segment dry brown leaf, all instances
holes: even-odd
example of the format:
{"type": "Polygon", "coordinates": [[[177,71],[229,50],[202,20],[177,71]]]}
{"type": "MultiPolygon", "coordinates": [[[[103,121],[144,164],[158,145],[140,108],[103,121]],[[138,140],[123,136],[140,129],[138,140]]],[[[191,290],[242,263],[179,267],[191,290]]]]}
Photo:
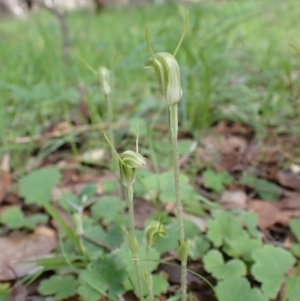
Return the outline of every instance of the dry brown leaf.
{"type": "Polygon", "coordinates": [[[3,155],[0,166],[0,170],[4,172],[9,173],[10,171],[10,155],[7,153],[3,155]]]}
{"type": "Polygon", "coordinates": [[[21,285],[15,285],[11,291],[9,298],[7,301],[26,301],[28,293],[26,287],[21,285]]]}
{"type": "Polygon", "coordinates": [[[38,227],[35,232],[32,234],[17,231],[6,237],[0,237],[0,281],[4,281],[13,280],[32,273],[38,270],[39,268],[35,263],[18,263],[22,261],[32,260],[47,256],[57,245],[57,239],[53,230],[43,227],[38,227]]]}
{"type": "Polygon", "coordinates": [[[300,211],[291,211],[289,212],[280,210],[276,205],[276,203],[271,203],[266,201],[256,200],[251,200],[248,205],[248,208],[252,211],[257,214],[258,218],[258,224],[261,229],[267,229],[271,227],[275,224],[278,223],[287,226],[289,223],[290,218],[294,216],[299,216],[300,211]]]}
{"type": "Polygon", "coordinates": [[[280,185],[285,186],[283,187],[291,188],[295,190],[300,191],[300,175],[289,172],[278,171],[276,175],[276,179],[280,185]]]}
{"type": "Polygon", "coordinates": [[[216,170],[221,170],[230,168],[240,162],[245,154],[248,144],[247,140],[245,138],[238,136],[228,136],[230,137],[223,136],[217,133],[213,133],[201,139],[200,144],[200,148],[198,152],[198,157],[201,162],[210,162],[216,170]]]}
{"type": "Polygon", "coordinates": [[[216,297],[208,295],[207,296],[204,292],[194,291],[196,292],[192,292],[193,297],[194,295],[195,300],[200,301],[217,301],[216,297]]]}
{"type": "MultiPolygon", "coordinates": [[[[181,269],[180,265],[174,265],[160,264],[158,270],[160,273],[162,272],[167,275],[168,280],[169,282],[178,284],[181,283],[181,269]]],[[[193,274],[189,272],[188,271],[187,279],[188,283],[192,282],[192,281],[197,283],[202,284],[203,282],[204,281],[193,274]]]]}
{"type": "Polygon", "coordinates": [[[1,206],[0,207],[0,217],[4,211],[5,212],[7,209],[14,208],[21,208],[19,206],[11,205],[3,205],[1,206]]]}
{"type": "Polygon", "coordinates": [[[284,210],[300,210],[300,194],[296,194],[298,195],[293,195],[280,201],[281,202],[276,203],[276,205],[279,209],[284,210]]]}
{"type": "Polygon", "coordinates": [[[2,202],[7,192],[11,185],[11,175],[5,172],[0,171],[0,203],[2,202]]]}
{"type": "Polygon", "coordinates": [[[219,122],[218,123],[213,129],[215,132],[220,133],[224,135],[235,135],[240,134],[250,136],[254,135],[253,134],[253,129],[242,123],[238,122],[234,122],[223,120],[219,122]]]}
{"type": "Polygon", "coordinates": [[[246,193],[242,190],[231,191],[225,190],[224,190],[221,195],[219,201],[223,206],[229,209],[238,208],[242,209],[246,208],[247,202],[247,197],[246,193]]]}
{"type": "Polygon", "coordinates": [[[156,212],[156,210],[152,202],[138,199],[139,200],[135,200],[134,204],[135,218],[135,226],[138,228],[144,228],[144,224],[147,219],[151,217],[152,214],[156,212]]]}
{"type": "Polygon", "coordinates": [[[183,218],[188,220],[195,224],[203,233],[206,229],[206,223],[205,219],[202,218],[197,216],[185,213],[183,213],[183,218]]]}
{"type": "Polygon", "coordinates": [[[219,163],[221,160],[221,150],[224,146],[225,144],[224,139],[225,138],[220,135],[213,134],[202,138],[200,141],[200,147],[198,152],[198,156],[200,160],[205,162],[208,161],[214,162],[216,159],[219,163]]]}
{"type": "Polygon", "coordinates": [[[80,161],[87,162],[95,162],[100,163],[102,159],[103,159],[105,154],[105,150],[103,149],[93,149],[95,150],[90,150],[86,152],[83,153],[80,157],[80,161]]]}

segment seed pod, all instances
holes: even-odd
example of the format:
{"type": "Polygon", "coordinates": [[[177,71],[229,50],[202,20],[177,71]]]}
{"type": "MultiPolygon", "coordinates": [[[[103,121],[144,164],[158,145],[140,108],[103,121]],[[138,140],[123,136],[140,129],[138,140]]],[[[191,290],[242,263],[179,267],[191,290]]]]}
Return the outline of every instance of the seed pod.
{"type": "Polygon", "coordinates": [[[164,237],[168,236],[166,227],[160,222],[158,221],[153,221],[145,228],[144,235],[144,242],[147,247],[147,248],[151,248],[158,238],[159,236],[164,237]]]}
{"type": "Polygon", "coordinates": [[[102,67],[99,69],[100,81],[102,86],[102,90],[105,96],[109,95],[111,91],[110,84],[110,72],[106,67],[102,67]]]}
{"type": "Polygon", "coordinates": [[[136,172],[136,168],[140,167],[145,164],[146,164],[146,159],[141,155],[139,153],[130,150],[123,152],[120,156],[119,164],[120,174],[120,180],[121,184],[125,187],[128,187],[132,185],[135,181],[136,172]]]}
{"type": "Polygon", "coordinates": [[[181,100],[182,96],[182,90],[181,86],[179,65],[178,65],[177,61],[173,55],[167,52],[160,52],[154,54],[146,63],[145,67],[148,68],[153,67],[154,69],[164,96],[169,106],[177,103],[181,100]]]}

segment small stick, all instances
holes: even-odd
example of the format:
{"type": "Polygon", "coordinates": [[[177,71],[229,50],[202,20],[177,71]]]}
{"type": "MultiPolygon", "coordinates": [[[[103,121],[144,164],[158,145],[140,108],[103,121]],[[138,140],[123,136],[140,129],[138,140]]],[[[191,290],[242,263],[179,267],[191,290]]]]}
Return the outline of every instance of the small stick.
{"type": "MultiPolygon", "coordinates": [[[[33,136],[29,136],[19,137],[14,140],[9,141],[11,145],[12,144],[26,144],[34,142],[38,143],[39,142],[43,142],[47,141],[51,139],[60,138],[66,136],[70,134],[77,133],[77,134],[89,131],[93,131],[107,128],[109,126],[106,124],[96,124],[92,125],[86,125],[76,126],[63,130],[59,130],[53,131],[49,133],[35,135],[33,136]]],[[[125,124],[120,125],[123,127],[124,125],[125,124]]]]}
{"type": "Polygon", "coordinates": [[[104,248],[108,251],[112,251],[112,248],[109,246],[99,241],[87,236],[84,234],[83,233],[82,238],[100,247],[104,248]]]}

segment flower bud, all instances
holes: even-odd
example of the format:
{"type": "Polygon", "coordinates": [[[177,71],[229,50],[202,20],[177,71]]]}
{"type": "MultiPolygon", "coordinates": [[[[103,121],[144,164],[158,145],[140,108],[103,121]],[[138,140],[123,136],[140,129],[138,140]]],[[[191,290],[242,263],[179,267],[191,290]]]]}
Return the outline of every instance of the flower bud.
{"type": "Polygon", "coordinates": [[[74,213],[72,216],[73,221],[75,229],[75,231],[76,235],[81,236],[85,233],[84,232],[82,222],[82,218],[80,214],[78,213],[74,213]]]}
{"type": "Polygon", "coordinates": [[[137,153],[130,150],[123,152],[120,156],[119,164],[120,176],[120,181],[123,186],[126,187],[132,186],[135,181],[136,172],[136,168],[137,168],[145,164],[146,164],[146,159],[138,153],[137,153]]]}
{"type": "Polygon", "coordinates": [[[141,166],[146,164],[146,159],[140,154],[136,152],[129,150],[124,152],[120,155],[120,157],[124,164],[130,168],[136,168],[141,167],[141,166]]]}
{"type": "Polygon", "coordinates": [[[158,238],[159,236],[164,237],[168,236],[167,235],[167,230],[165,226],[160,222],[156,221],[153,221],[149,223],[149,225],[145,228],[144,237],[144,242],[147,247],[147,248],[151,248],[158,238]]]}
{"type": "Polygon", "coordinates": [[[182,262],[186,263],[188,258],[188,255],[190,247],[190,241],[188,239],[184,239],[186,240],[181,243],[180,244],[177,250],[178,257],[180,258],[181,262],[182,262]]]}
{"type": "Polygon", "coordinates": [[[146,68],[153,67],[158,78],[159,83],[165,98],[169,106],[177,103],[181,100],[182,96],[182,90],[181,86],[179,65],[178,65],[177,61],[173,55],[167,52],[160,52],[156,53],[147,61],[145,66],[146,68]]]}
{"type": "Polygon", "coordinates": [[[102,86],[102,90],[105,96],[109,95],[111,91],[110,84],[110,72],[106,67],[102,67],[99,69],[100,81],[102,86]]]}

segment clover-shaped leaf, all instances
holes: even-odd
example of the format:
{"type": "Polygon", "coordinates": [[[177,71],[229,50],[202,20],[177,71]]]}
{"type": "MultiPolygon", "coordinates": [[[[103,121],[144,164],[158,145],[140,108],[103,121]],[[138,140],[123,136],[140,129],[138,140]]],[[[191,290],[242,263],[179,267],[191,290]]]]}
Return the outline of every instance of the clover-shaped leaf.
{"type": "Polygon", "coordinates": [[[253,188],[262,199],[270,201],[277,201],[280,195],[281,191],[280,187],[277,185],[271,182],[264,179],[258,178],[253,175],[249,174],[244,174],[240,180],[240,183],[246,186],[253,188]]]}
{"type": "Polygon", "coordinates": [[[104,230],[100,225],[95,225],[97,226],[92,226],[88,228],[84,231],[85,237],[89,238],[91,240],[85,239],[83,242],[84,248],[91,258],[95,259],[97,258],[104,253],[104,249],[93,243],[89,240],[99,241],[97,242],[103,242],[107,234],[104,230]]]}
{"type": "Polygon", "coordinates": [[[190,256],[192,260],[196,260],[202,258],[206,252],[207,252],[211,245],[210,244],[210,243],[205,236],[197,236],[190,240],[190,244],[189,255],[190,256]]]}
{"type": "Polygon", "coordinates": [[[236,219],[234,215],[225,211],[220,210],[213,212],[213,218],[207,222],[207,236],[209,240],[213,243],[215,247],[220,247],[226,239],[234,239],[240,235],[243,231],[241,223],[236,219]]]}
{"type": "Polygon", "coordinates": [[[153,283],[153,292],[154,296],[158,296],[162,294],[167,292],[169,286],[169,282],[163,277],[159,275],[152,275],[153,283]]]}
{"type": "Polygon", "coordinates": [[[215,172],[209,168],[208,170],[204,171],[203,174],[204,182],[204,186],[218,193],[220,192],[224,189],[224,185],[229,184],[231,184],[233,181],[233,177],[227,172],[229,171],[215,172]]]}
{"type": "Polygon", "coordinates": [[[14,207],[13,208],[9,208],[5,210],[3,214],[1,216],[0,222],[8,227],[8,228],[13,229],[19,229],[23,227],[24,227],[24,220],[25,218],[22,211],[18,208],[14,207]]]}
{"type": "Polygon", "coordinates": [[[95,184],[91,183],[85,186],[80,193],[79,198],[83,204],[92,199],[95,195],[97,191],[97,186],[95,184]]]}
{"type": "Polygon", "coordinates": [[[48,222],[49,217],[45,214],[38,213],[27,217],[25,217],[25,228],[34,229],[36,225],[40,224],[44,224],[48,222]]]}
{"type": "Polygon", "coordinates": [[[241,257],[246,261],[250,262],[253,261],[252,255],[254,251],[262,246],[262,241],[259,239],[255,239],[250,237],[248,233],[244,230],[239,233],[240,234],[233,238],[234,237],[227,238],[226,236],[225,241],[223,247],[223,251],[228,255],[232,257],[241,257]]]}
{"type": "Polygon", "coordinates": [[[98,265],[97,266],[90,264],[87,269],[82,272],[81,273],[79,277],[79,282],[80,284],[78,289],[78,293],[84,301],[97,301],[106,295],[106,291],[108,287],[108,285],[105,280],[98,265]]]}
{"type": "Polygon", "coordinates": [[[54,167],[48,167],[50,168],[45,168],[34,171],[27,175],[22,177],[19,182],[20,186],[19,192],[20,196],[24,197],[26,204],[41,204],[46,201],[50,201],[51,197],[51,192],[53,188],[57,185],[60,179],[61,175],[58,168],[54,167]]]}
{"type": "Polygon", "coordinates": [[[156,242],[154,246],[154,248],[160,255],[174,249],[178,246],[178,241],[179,237],[177,227],[177,223],[174,222],[166,226],[168,234],[168,236],[166,237],[159,237],[156,242]]]}
{"type": "Polygon", "coordinates": [[[236,259],[232,259],[225,263],[223,258],[222,253],[217,250],[211,250],[205,255],[203,259],[204,265],[205,270],[210,273],[216,278],[219,279],[223,279],[236,278],[240,276],[245,276],[246,274],[246,267],[243,261],[236,259]]]}
{"type": "MultiPolygon", "coordinates": [[[[170,180],[174,178],[173,172],[169,171],[158,175],[152,174],[148,176],[143,179],[144,184],[148,191],[155,195],[158,195],[160,200],[163,202],[175,202],[175,195],[173,182],[170,180]]],[[[183,201],[187,201],[191,202],[191,200],[195,200],[195,190],[189,182],[189,178],[184,174],[180,174],[180,185],[182,196],[183,201]]]]}
{"type": "Polygon", "coordinates": [[[228,278],[218,283],[217,287],[215,289],[216,294],[219,301],[268,301],[268,299],[263,295],[261,291],[255,288],[251,288],[250,284],[248,280],[244,278],[228,278]]]}
{"type": "Polygon", "coordinates": [[[118,295],[124,293],[124,288],[122,283],[126,277],[125,266],[124,262],[118,258],[117,254],[111,254],[105,255],[96,262],[94,260],[88,267],[88,268],[81,273],[79,279],[80,285],[78,291],[79,295],[86,301],[96,301],[100,299],[104,296],[107,296],[109,300],[116,299],[118,295]]]}
{"type": "MultiPolygon", "coordinates": [[[[107,179],[108,180],[103,180],[102,184],[103,188],[103,192],[106,193],[113,193],[119,189],[119,182],[115,180],[107,179]]],[[[136,128],[136,123],[135,126],[136,128]]]]}
{"type": "Polygon", "coordinates": [[[244,211],[239,212],[239,218],[241,221],[246,227],[248,231],[251,236],[257,238],[258,236],[258,232],[257,228],[258,222],[258,218],[256,214],[252,212],[243,210],[244,211]]]}
{"type": "Polygon", "coordinates": [[[116,220],[116,217],[120,215],[125,207],[126,205],[124,201],[123,201],[119,198],[115,196],[106,196],[101,198],[92,206],[91,211],[93,219],[98,220],[102,220],[103,224],[107,225],[116,220]]]}
{"type": "MultiPolygon", "coordinates": [[[[124,285],[127,290],[133,290],[137,296],[138,294],[137,277],[135,268],[131,253],[128,248],[124,245],[118,254],[119,256],[127,266],[127,276],[124,282],[124,285]]],[[[140,274],[145,275],[148,271],[148,264],[146,260],[147,256],[146,248],[143,246],[139,246],[138,257],[140,260],[140,274]]],[[[159,263],[159,254],[153,247],[149,253],[149,266],[150,272],[154,271],[157,267],[159,263]]],[[[142,280],[143,290],[145,293],[147,290],[146,282],[142,280]]]]}
{"type": "Polygon", "coordinates": [[[73,213],[78,212],[78,208],[82,207],[81,206],[81,202],[78,196],[75,195],[70,193],[63,193],[61,197],[58,201],[58,205],[65,211],[69,213],[73,213]]]}
{"type": "Polygon", "coordinates": [[[54,300],[64,300],[75,295],[76,295],[77,291],[78,281],[72,276],[67,276],[63,277],[56,275],[44,280],[39,284],[38,291],[41,295],[45,296],[54,295],[54,300]]]}
{"type": "Polygon", "coordinates": [[[295,279],[291,279],[292,282],[291,289],[286,292],[287,294],[287,300],[290,301],[299,301],[300,291],[300,277],[299,277],[294,280],[295,279]]]}
{"type": "Polygon", "coordinates": [[[103,243],[107,244],[109,246],[113,249],[118,247],[123,243],[124,239],[124,233],[118,222],[114,222],[116,223],[111,224],[104,239],[103,238],[103,243]]]}
{"type": "Polygon", "coordinates": [[[298,244],[293,244],[290,249],[293,254],[297,257],[300,257],[300,243],[296,243],[298,244]]]}
{"type": "Polygon", "coordinates": [[[300,218],[293,218],[295,219],[291,219],[289,225],[292,232],[295,236],[297,239],[299,243],[300,241],[300,218]]]}
{"type": "Polygon", "coordinates": [[[5,210],[3,214],[1,215],[0,222],[8,227],[8,228],[13,229],[19,229],[23,228],[34,229],[37,224],[42,224],[47,223],[48,220],[48,216],[44,214],[34,214],[30,216],[26,217],[20,209],[16,207],[12,207],[14,208],[9,208],[5,210]]]}
{"type": "Polygon", "coordinates": [[[279,291],[282,283],[284,279],[285,274],[291,269],[295,262],[295,258],[291,254],[291,253],[283,249],[269,245],[264,245],[261,249],[257,249],[253,254],[253,258],[255,262],[251,269],[252,273],[256,280],[262,283],[262,290],[268,298],[273,299],[275,298],[279,291]]]}

